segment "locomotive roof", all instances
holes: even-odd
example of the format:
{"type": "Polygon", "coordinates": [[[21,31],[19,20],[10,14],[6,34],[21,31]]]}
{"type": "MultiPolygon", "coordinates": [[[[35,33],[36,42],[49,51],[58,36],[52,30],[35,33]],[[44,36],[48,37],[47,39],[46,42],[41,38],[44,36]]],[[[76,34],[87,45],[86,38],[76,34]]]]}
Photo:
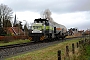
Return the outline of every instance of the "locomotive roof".
{"type": "Polygon", "coordinates": [[[49,21],[47,19],[43,19],[39,18],[41,19],[36,19],[33,21],[49,21]]]}

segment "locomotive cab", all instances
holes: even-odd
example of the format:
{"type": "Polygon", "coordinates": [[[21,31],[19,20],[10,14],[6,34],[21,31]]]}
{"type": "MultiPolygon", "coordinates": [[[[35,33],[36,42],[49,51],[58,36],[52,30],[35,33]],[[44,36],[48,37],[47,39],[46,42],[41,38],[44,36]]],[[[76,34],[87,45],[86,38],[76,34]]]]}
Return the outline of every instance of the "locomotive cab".
{"type": "Polygon", "coordinates": [[[46,26],[48,26],[49,25],[48,20],[44,19],[36,19],[35,18],[34,23],[31,24],[31,33],[29,33],[30,39],[35,42],[42,41],[45,39],[46,39],[45,34],[46,30],[46,26]]]}
{"type": "Polygon", "coordinates": [[[32,33],[42,33],[42,23],[33,23],[31,27],[32,31],[32,33]]]}

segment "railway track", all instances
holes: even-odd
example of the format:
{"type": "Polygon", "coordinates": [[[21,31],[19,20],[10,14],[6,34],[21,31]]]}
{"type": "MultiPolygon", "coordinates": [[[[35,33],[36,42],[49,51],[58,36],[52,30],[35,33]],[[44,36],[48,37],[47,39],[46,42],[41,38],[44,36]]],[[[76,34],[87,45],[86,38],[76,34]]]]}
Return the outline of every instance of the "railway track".
{"type": "MultiPolygon", "coordinates": [[[[58,41],[49,42],[45,43],[47,42],[43,43],[28,43],[16,44],[4,46],[0,46],[0,60],[4,60],[3,59],[8,57],[14,55],[28,51],[32,51],[45,47],[58,43],[62,42],[62,40],[56,40],[58,41]]],[[[68,40],[73,39],[71,38],[69,39],[65,39],[68,40]]],[[[77,37],[76,36],[76,38],[77,38],[77,37]]],[[[65,41],[65,40],[64,39],[64,41],[65,41]]]]}
{"type": "Polygon", "coordinates": [[[0,50],[5,49],[11,48],[24,46],[30,45],[34,44],[30,42],[27,43],[26,43],[14,44],[10,45],[0,46],[0,50]]]}

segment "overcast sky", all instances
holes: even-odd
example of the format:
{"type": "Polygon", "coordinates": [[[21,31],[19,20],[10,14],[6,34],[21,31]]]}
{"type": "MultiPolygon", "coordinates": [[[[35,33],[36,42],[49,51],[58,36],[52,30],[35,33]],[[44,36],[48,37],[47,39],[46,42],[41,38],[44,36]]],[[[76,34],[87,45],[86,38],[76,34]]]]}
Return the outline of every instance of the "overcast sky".
{"type": "Polygon", "coordinates": [[[80,30],[89,28],[90,30],[90,0],[0,0],[0,4],[3,3],[3,4],[8,5],[8,7],[12,8],[14,13],[13,15],[15,14],[17,15],[17,19],[24,22],[23,20],[29,21],[27,22],[29,23],[34,21],[34,19],[39,18],[40,18],[40,13],[46,9],[49,9],[52,13],[52,17],[54,21],[58,23],[66,26],[67,28],[76,27],[80,30]]]}

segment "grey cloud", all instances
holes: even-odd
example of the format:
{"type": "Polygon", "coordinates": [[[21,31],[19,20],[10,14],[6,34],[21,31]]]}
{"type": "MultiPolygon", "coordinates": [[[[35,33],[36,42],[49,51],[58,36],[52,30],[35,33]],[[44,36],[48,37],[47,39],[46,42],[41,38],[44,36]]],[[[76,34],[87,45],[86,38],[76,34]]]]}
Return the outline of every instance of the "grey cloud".
{"type": "Polygon", "coordinates": [[[72,28],[76,27],[80,30],[85,29],[83,30],[90,29],[90,23],[82,23],[84,24],[80,24],[72,25],[66,25],[67,28],[72,28]]]}
{"type": "Polygon", "coordinates": [[[4,0],[3,4],[4,3],[7,4],[9,6],[15,11],[32,11],[36,12],[34,11],[41,12],[43,10],[48,8],[49,9],[53,12],[58,13],[66,13],[80,11],[89,11],[90,9],[90,0],[4,0]]]}
{"type": "Polygon", "coordinates": [[[85,23],[78,26],[80,29],[90,29],[90,20],[89,23],[85,23]]]}
{"type": "MultiPolygon", "coordinates": [[[[83,22],[80,22],[76,24],[73,25],[73,27],[78,27],[76,28],[87,30],[85,29],[90,29],[90,19],[88,19],[88,20],[82,23],[83,22]]],[[[69,25],[68,27],[70,27],[69,25]]],[[[72,25],[71,26],[72,28],[72,25]]]]}

